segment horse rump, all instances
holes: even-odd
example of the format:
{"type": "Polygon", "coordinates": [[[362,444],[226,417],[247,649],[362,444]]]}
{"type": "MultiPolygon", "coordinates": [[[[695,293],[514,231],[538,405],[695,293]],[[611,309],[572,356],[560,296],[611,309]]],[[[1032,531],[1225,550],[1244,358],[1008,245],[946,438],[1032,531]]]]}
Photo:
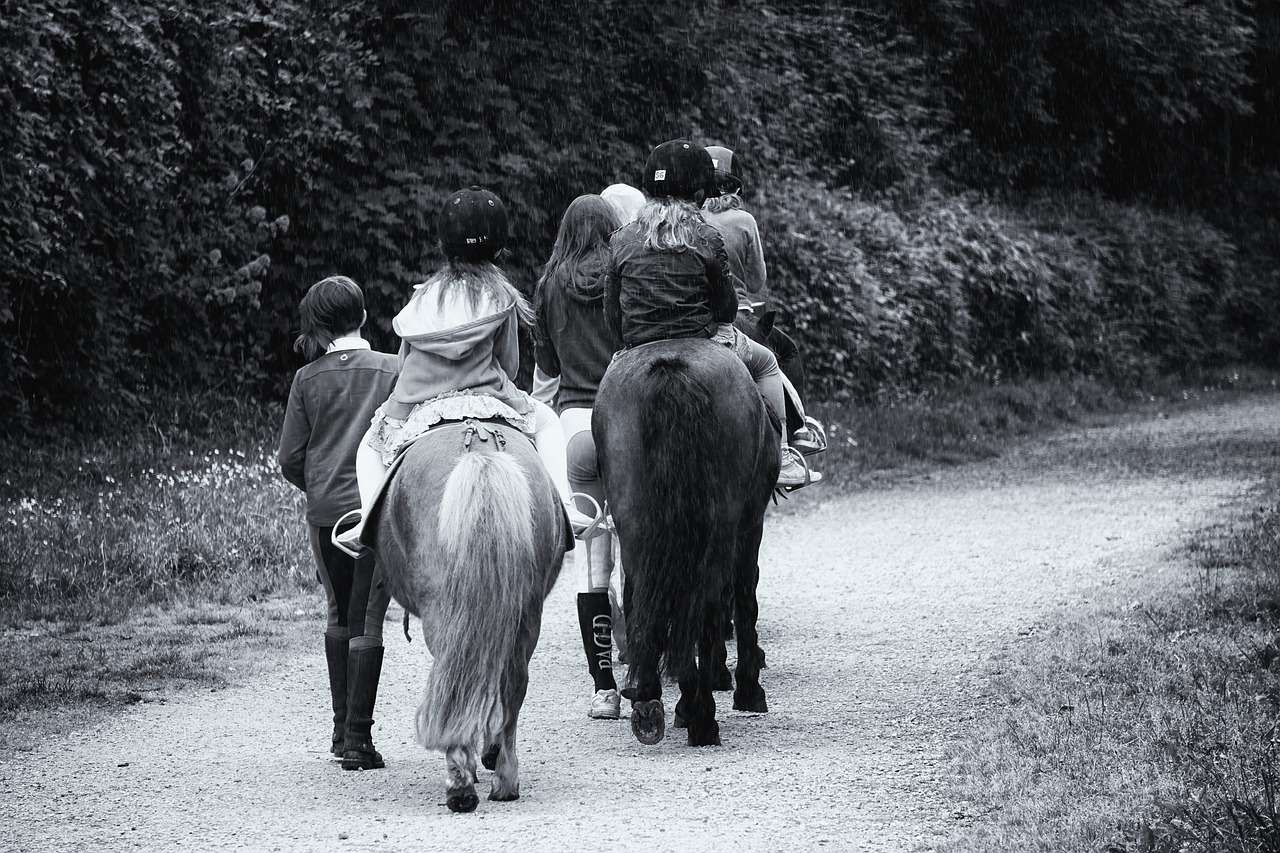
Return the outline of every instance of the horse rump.
{"type": "Polygon", "coordinates": [[[520,463],[509,452],[481,453],[463,453],[448,476],[439,505],[436,536],[443,577],[443,622],[434,638],[434,662],[416,718],[417,737],[424,747],[441,751],[495,742],[504,725],[503,679],[530,607],[536,607],[542,573],[536,562],[531,489],[520,463]]]}
{"type": "Polygon", "coordinates": [[[717,548],[726,544],[715,529],[714,504],[707,491],[716,488],[716,431],[711,427],[715,413],[714,390],[701,380],[686,355],[673,354],[654,357],[630,391],[638,408],[639,446],[626,452],[635,462],[625,480],[637,493],[629,504],[643,509],[627,515],[631,546],[623,557],[628,571],[628,641],[633,659],[650,653],[670,675],[678,676],[682,667],[691,665],[707,614],[717,613],[721,592],[729,582],[725,572],[732,561],[715,559],[717,548]]]}

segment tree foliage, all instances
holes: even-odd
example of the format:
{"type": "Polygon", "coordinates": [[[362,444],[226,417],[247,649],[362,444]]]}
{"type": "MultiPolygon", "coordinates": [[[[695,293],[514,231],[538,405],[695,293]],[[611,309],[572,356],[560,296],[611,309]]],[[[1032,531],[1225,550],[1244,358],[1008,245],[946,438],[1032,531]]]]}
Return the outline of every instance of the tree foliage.
{"type": "Polygon", "coordinates": [[[399,0],[176,4],[151,0],[0,0],[0,193],[0,403],[8,426],[47,416],[89,419],[116,412],[136,415],[182,386],[275,391],[296,363],[288,349],[300,293],[319,276],[342,271],[365,285],[378,343],[390,346],[389,318],[435,263],[434,214],[446,195],[460,186],[483,183],[505,197],[513,218],[507,268],[528,289],[569,200],[618,180],[634,183],[649,146],[679,134],[742,151],[776,286],[810,349],[823,390],[834,395],[978,372],[1129,371],[1141,365],[1265,354],[1271,340],[1255,318],[1275,306],[1275,277],[1254,252],[1280,251],[1266,224],[1280,142],[1275,106],[1279,9],[1229,0],[1084,1],[1070,4],[1000,0],[776,0],[702,0],[693,4],[511,0],[420,4],[399,0]],[[1245,188],[1252,200],[1213,220],[1096,200],[1099,195],[1186,206],[1245,188]],[[1071,191],[1071,211],[1049,203],[1011,205],[1009,190],[1071,191]]]}

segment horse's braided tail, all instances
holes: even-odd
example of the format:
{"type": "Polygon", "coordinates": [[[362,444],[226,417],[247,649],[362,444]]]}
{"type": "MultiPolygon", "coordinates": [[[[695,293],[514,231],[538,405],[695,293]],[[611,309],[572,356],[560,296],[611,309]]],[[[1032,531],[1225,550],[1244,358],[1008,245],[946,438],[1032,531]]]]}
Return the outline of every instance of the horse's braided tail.
{"type": "Polygon", "coordinates": [[[416,719],[418,739],[424,747],[443,751],[461,745],[482,745],[495,741],[502,729],[504,713],[502,676],[509,663],[530,602],[534,596],[533,579],[537,575],[530,486],[521,464],[507,452],[489,454],[467,453],[461,457],[447,478],[438,512],[438,536],[445,579],[447,601],[454,602],[436,642],[435,660],[416,719]]]}
{"type": "Polygon", "coordinates": [[[644,564],[628,570],[631,601],[630,611],[655,620],[628,633],[642,644],[656,641],[668,672],[692,660],[707,606],[717,602],[723,579],[710,577],[715,567],[707,558],[714,543],[710,502],[706,494],[716,481],[713,461],[717,456],[709,426],[713,402],[710,389],[691,378],[689,364],[682,358],[672,356],[655,360],[649,368],[647,399],[641,402],[641,435],[650,475],[644,479],[646,513],[633,520],[639,540],[647,544],[641,551],[644,564]]]}

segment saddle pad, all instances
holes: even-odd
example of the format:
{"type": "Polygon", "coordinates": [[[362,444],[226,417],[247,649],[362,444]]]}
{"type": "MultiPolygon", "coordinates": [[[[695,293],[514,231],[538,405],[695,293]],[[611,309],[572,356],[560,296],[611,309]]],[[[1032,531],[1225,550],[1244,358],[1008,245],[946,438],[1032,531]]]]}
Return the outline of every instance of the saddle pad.
{"type": "MultiPolygon", "coordinates": [[[[382,481],[371,505],[368,516],[361,535],[362,544],[376,548],[377,523],[389,485],[394,479],[410,448],[425,436],[453,429],[458,432],[458,443],[462,444],[465,430],[474,426],[482,430],[502,427],[512,434],[523,436],[532,443],[532,437],[500,418],[489,420],[442,421],[416,436],[403,445],[387,469],[382,481]]],[[[570,542],[572,542],[572,534],[570,530],[570,542]]],[[[565,524],[569,524],[566,515],[565,524]]]]}

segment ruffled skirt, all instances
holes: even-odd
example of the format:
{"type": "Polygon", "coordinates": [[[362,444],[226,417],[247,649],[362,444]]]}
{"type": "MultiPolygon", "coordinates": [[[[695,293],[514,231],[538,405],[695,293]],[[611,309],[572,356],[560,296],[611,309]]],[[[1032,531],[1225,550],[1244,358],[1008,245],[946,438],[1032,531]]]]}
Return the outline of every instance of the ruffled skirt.
{"type": "Polygon", "coordinates": [[[526,395],[520,393],[528,405],[523,413],[509,403],[494,396],[464,390],[441,395],[416,405],[404,420],[387,416],[382,405],[374,413],[369,434],[369,446],[379,453],[384,465],[389,465],[402,450],[432,427],[444,421],[451,421],[499,419],[524,432],[532,430],[531,406],[526,395]]]}

